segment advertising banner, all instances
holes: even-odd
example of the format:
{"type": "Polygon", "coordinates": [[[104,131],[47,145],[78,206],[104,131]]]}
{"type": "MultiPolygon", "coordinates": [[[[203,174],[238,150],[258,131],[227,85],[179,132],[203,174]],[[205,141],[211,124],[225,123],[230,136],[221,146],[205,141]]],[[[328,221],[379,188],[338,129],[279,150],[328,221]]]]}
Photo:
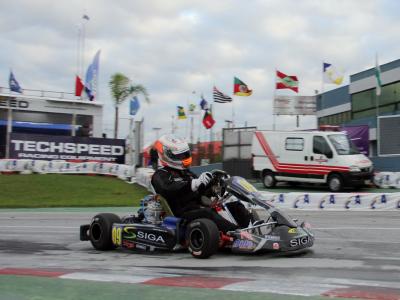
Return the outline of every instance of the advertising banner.
{"type": "Polygon", "coordinates": [[[316,96],[276,96],[274,100],[274,114],[279,115],[316,115],[316,96]]]}
{"type": "Polygon", "coordinates": [[[367,125],[360,125],[356,126],[341,126],[341,131],[342,131],[346,132],[351,141],[355,144],[361,153],[367,156],[369,155],[369,126],[367,125]]]}
{"type": "Polygon", "coordinates": [[[64,136],[41,135],[37,134],[11,133],[10,144],[10,158],[19,159],[50,160],[71,160],[94,161],[98,161],[123,164],[125,159],[125,140],[118,139],[96,138],[64,136]]]}

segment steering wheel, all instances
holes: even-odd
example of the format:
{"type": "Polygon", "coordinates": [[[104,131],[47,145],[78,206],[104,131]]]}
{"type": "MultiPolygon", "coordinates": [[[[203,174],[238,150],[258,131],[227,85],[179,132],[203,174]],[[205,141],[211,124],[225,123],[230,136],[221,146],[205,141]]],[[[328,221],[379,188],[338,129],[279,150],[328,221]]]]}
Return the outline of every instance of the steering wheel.
{"type": "Polygon", "coordinates": [[[229,175],[225,172],[221,170],[213,170],[211,173],[213,177],[212,178],[204,194],[206,196],[210,198],[213,197],[218,197],[216,198],[222,197],[225,193],[226,189],[226,185],[225,181],[229,178],[229,175]]]}

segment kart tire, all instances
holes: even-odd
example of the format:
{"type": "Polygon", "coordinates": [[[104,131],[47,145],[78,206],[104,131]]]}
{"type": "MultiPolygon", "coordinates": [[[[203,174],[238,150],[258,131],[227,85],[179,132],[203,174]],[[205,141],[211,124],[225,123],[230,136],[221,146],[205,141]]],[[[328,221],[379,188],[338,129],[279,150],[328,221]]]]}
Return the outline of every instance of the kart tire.
{"type": "Polygon", "coordinates": [[[214,254],[218,251],[220,234],[218,229],[215,223],[211,220],[202,218],[194,220],[188,224],[186,231],[186,240],[188,243],[188,249],[191,253],[193,257],[202,259],[207,258],[214,254]]]}
{"type": "Polygon", "coordinates": [[[262,178],[263,184],[265,188],[273,188],[275,187],[277,182],[276,181],[274,173],[271,171],[265,171],[262,178]]]}
{"type": "Polygon", "coordinates": [[[89,229],[89,235],[91,243],[95,249],[100,250],[111,250],[117,248],[112,242],[112,227],[113,223],[121,223],[121,219],[117,215],[110,213],[101,213],[94,217],[89,229]]]}
{"type": "Polygon", "coordinates": [[[333,174],[328,177],[328,186],[331,192],[339,192],[343,190],[344,185],[342,177],[338,174],[333,174]]]}

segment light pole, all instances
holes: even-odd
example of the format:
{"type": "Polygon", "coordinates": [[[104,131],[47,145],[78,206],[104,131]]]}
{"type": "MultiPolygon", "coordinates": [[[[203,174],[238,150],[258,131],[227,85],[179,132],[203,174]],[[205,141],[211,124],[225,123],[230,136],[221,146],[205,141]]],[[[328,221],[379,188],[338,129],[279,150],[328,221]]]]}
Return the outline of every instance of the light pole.
{"type": "Polygon", "coordinates": [[[156,140],[158,140],[159,136],[159,131],[163,128],[157,127],[153,127],[152,130],[154,130],[156,134],[156,140]]]}

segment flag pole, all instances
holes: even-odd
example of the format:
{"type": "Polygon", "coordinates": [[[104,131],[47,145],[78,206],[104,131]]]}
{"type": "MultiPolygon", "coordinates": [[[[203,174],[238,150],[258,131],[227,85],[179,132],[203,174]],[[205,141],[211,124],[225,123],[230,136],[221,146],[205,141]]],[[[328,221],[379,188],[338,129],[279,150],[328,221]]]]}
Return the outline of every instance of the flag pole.
{"type": "MultiPolygon", "coordinates": [[[[6,149],[5,158],[8,159],[10,158],[10,144],[11,140],[12,124],[12,109],[10,105],[9,105],[7,117],[7,123],[6,142],[6,149]]],[[[11,87],[9,93],[10,95],[10,99],[11,97],[11,87]]]]}
{"type": "Polygon", "coordinates": [[[174,129],[175,124],[174,126],[174,115],[172,115],[171,118],[171,134],[174,134],[175,130],[174,129]]]}
{"type": "MultiPolygon", "coordinates": [[[[211,127],[210,130],[210,144],[213,140],[213,127],[211,127]]],[[[211,103],[210,105],[210,109],[209,107],[211,114],[213,114],[212,105],[211,103]]],[[[215,118],[215,115],[213,115],[213,118],[215,118]]]]}
{"type": "MultiPolygon", "coordinates": [[[[134,141],[134,136],[133,132],[134,124],[134,116],[131,115],[130,118],[129,132],[130,148],[130,162],[131,166],[135,165],[137,163],[134,161],[134,141]]],[[[135,149],[135,150],[139,150],[137,149],[135,149]]]]}
{"type": "MultiPolygon", "coordinates": [[[[323,113],[324,107],[324,98],[323,100],[324,96],[324,63],[322,60],[322,76],[321,80],[322,78],[321,85],[321,110],[323,113]]],[[[318,116],[317,119],[317,128],[319,127],[318,124],[318,116]]]]}
{"type": "Polygon", "coordinates": [[[231,103],[232,105],[232,128],[236,127],[235,126],[235,121],[234,123],[235,115],[234,106],[234,102],[233,99],[231,103]]]}
{"type": "Polygon", "coordinates": [[[376,82],[377,80],[376,88],[376,97],[375,95],[376,113],[377,121],[378,123],[379,111],[379,107],[381,91],[381,79],[380,68],[378,60],[378,55],[376,52],[376,71],[375,69],[376,75],[376,82]]]}
{"type": "Polygon", "coordinates": [[[275,105],[276,92],[277,78],[277,70],[275,67],[275,72],[274,76],[275,78],[274,89],[272,105],[273,122],[272,127],[273,131],[277,130],[276,129],[276,122],[275,105]]]}
{"type": "Polygon", "coordinates": [[[77,47],[77,62],[76,71],[76,75],[78,76],[82,75],[80,73],[80,56],[81,40],[81,29],[79,25],[78,26],[78,30],[77,47]]]}

